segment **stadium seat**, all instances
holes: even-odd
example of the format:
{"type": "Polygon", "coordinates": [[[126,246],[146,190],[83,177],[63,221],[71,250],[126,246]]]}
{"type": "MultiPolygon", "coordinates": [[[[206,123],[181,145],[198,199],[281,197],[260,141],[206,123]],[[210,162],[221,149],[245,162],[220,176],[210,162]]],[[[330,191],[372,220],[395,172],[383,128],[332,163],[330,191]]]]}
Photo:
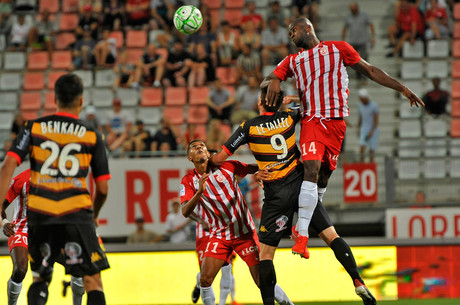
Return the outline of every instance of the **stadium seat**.
{"type": "Polygon", "coordinates": [[[460,98],[460,80],[453,80],[451,84],[451,92],[452,98],[460,98]]]}
{"type": "Polygon", "coordinates": [[[447,40],[429,40],[427,44],[427,56],[430,58],[445,58],[449,56],[449,41],[447,40]]]}
{"type": "Polygon", "coordinates": [[[72,63],[72,56],[71,51],[54,51],[52,53],[51,68],[56,70],[63,69],[69,69],[72,63]]]}
{"type": "Polygon", "coordinates": [[[426,137],[445,137],[447,134],[447,124],[444,119],[431,119],[424,122],[424,133],[426,137]]]}
{"type": "Polygon", "coordinates": [[[407,119],[405,120],[401,120],[399,123],[399,128],[398,130],[400,139],[401,138],[417,138],[421,136],[422,135],[422,131],[421,124],[419,120],[411,119],[407,119]]]}
{"type": "Polygon", "coordinates": [[[40,109],[41,107],[42,102],[41,98],[41,92],[22,92],[20,98],[20,110],[23,111],[36,111],[40,109]]]}
{"type": "Polygon", "coordinates": [[[116,91],[116,96],[121,99],[122,103],[124,107],[137,106],[139,101],[139,97],[138,92],[136,89],[126,88],[118,88],[116,91]]]}
{"type": "Polygon", "coordinates": [[[457,22],[454,22],[452,33],[453,33],[453,37],[456,39],[459,39],[460,37],[460,21],[455,21],[457,22]]]}
{"type": "Polygon", "coordinates": [[[460,78],[460,60],[456,60],[452,61],[451,72],[452,70],[451,74],[452,78],[460,78]]]}
{"type": "Polygon", "coordinates": [[[126,36],[126,47],[129,48],[144,48],[147,44],[147,32],[143,30],[128,30],[126,36]]]}
{"type": "Polygon", "coordinates": [[[234,67],[217,67],[216,70],[216,77],[221,80],[224,85],[231,85],[235,83],[236,81],[236,68],[234,67]]]}
{"type": "MultiPolygon", "coordinates": [[[[460,138],[450,138],[449,149],[449,155],[453,157],[459,157],[460,155],[460,138]]],[[[458,158],[456,159],[460,159],[460,158],[458,158]]]]}
{"type": "Polygon", "coordinates": [[[204,141],[206,141],[207,137],[207,125],[205,124],[197,124],[195,128],[195,131],[198,136],[198,139],[200,139],[204,141]]]}
{"type": "Polygon", "coordinates": [[[79,17],[77,14],[67,13],[65,14],[60,14],[59,21],[59,30],[62,31],[73,31],[77,28],[79,21],[79,17]]]}
{"type": "Polygon", "coordinates": [[[398,163],[398,177],[401,179],[418,179],[420,176],[420,165],[418,159],[400,159],[398,163]]]}
{"type": "Polygon", "coordinates": [[[0,129],[5,130],[10,130],[14,116],[10,113],[12,112],[0,112],[0,129]]]}
{"type": "Polygon", "coordinates": [[[221,7],[222,1],[220,0],[201,0],[202,4],[206,4],[207,5],[209,9],[219,9],[221,7]]]}
{"type": "Polygon", "coordinates": [[[48,91],[45,93],[44,104],[44,109],[47,110],[54,110],[54,112],[57,108],[57,106],[55,102],[55,95],[54,91],[48,91]]]}
{"type": "Polygon", "coordinates": [[[91,98],[92,104],[96,107],[111,107],[113,102],[113,97],[114,99],[113,93],[111,89],[95,88],[93,88],[91,94],[91,98]]]}
{"type": "Polygon", "coordinates": [[[46,10],[50,13],[53,14],[58,13],[60,9],[59,4],[59,0],[39,0],[39,12],[41,13],[46,10]]]}
{"type": "Polygon", "coordinates": [[[53,115],[56,113],[56,109],[43,109],[40,116],[41,117],[53,115]]]}
{"type": "Polygon", "coordinates": [[[67,73],[64,71],[51,71],[48,73],[47,82],[47,89],[52,90],[54,89],[55,83],[59,77],[67,73]]]}
{"type": "Polygon", "coordinates": [[[243,14],[242,10],[240,9],[227,9],[224,11],[223,18],[224,20],[228,22],[233,27],[238,27],[240,26],[243,14]]]}
{"type": "Polygon", "coordinates": [[[290,7],[292,5],[292,1],[290,0],[278,0],[280,4],[281,7],[290,7]]]}
{"type": "Polygon", "coordinates": [[[219,27],[221,19],[220,16],[220,9],[213,9],[209,11],[211,19],[211,29],[219,27]]]}
{"type": "Polygon", "coordinates": [[[409,104],[409,102],[401,102],[399,106],[399,117],[402,119],[411,119],[420,118],[422,113],[422,111],[420,107],[414,107],[409,104]]]}
{"type": "Polygon", "coordinates": [[[245,0],[233,0],[231,1],[224,1],[224,5],[225,9],[242,9],[245,5],[245,0]]]}
{"type": "Polygon", "coordinates": [[[125,50],[128,58],[128,62],[134,65],[136,65],[139,61],[144,53],[144,50],[142,49],[127,49],[125,50]]]}
{"type": "Polygon", "coordinates": [[[402,63],[401,70],[401,78],[404,79],[419,79],[423,77],[423,63],[419,61],[405,61],[402,63]]]}
{"type": "Polygon", "coordinates": [[[4,55],[4,64],[3,68],[6,70],[21,70],[25,68],[26,62],[25,53],[23,52],[5,52],[4,55]]]}
{"type": "Polygon", "coordinates": [[[45,51],[40,51],[38,52],[32,52],[28,54],[27,65],[27,69],[30,70],[44,70],[48,68],[49,64],[49,53],[45,51]]]}
{"type": "MultiPolygon", "coordinates": [[[[403,83],[409,88],[416,94],[420,97],[424,94],[426,89],[424,86],[424,82],[419,80],[408,80],[403,83]]],[[[399,94],[400,98],[404,100],[403,104],[404,103],[408,103],[407,98],[405,97],[401,94],[399,94]]]]}
{"type": "Polygon", "coordinates": [[[148,107],[140,109],[139,110],[137,115],[137,119],[139,119],[143,121],[145,125],[155,125],[159,124],[162,117],[162,109],[159,107],[148,107]]]}
{"type": "Polygon", "coordinates": [[[184,122],[184,107],[178,106],[165,106],[163,110],[163,117],[169,119],[171,124],[177,125],[185,123],[184,122]]]}
{"type": "Polygon", "coordinates": [[[81,78],[83,82],[83,86],[86,88],[92,87],[93,85],[93,72],[89,70],[77,70],[73,72],[81,78]]]}
{"type": "Polygon", "coordinates": [[[254,1],[256,5],[257,8],[268,8],[269,4],[269,0],[257,0],[259,1],[254,1]]]}
{"type": "MultiPolygon", "coordinates": [[[[141,100],[140,105],[143,107],[158,107],[162,105],[163,103],[163,90],[160,88],[143,88],[141,94],[141,100]]],[[[141,112],[144,110],[140,110],[141,112]]]]}
{"type": "Polygon", "coordinates": [[[453,118],[451,119],[450,132],[450,136],[453,138],[460,138],[460,118],[453,118]]]}
{"type": "Polygon", "coordinates": [[[454,117],[460,117],[460,99],[453,99],[451,103],[451,116],[454,117]]]}
{"type": "Polygon", "coordinates": [[[23,89],[26,90],[40,90],[44,89],[45,83],[45,78],[44,73],[38,72],[28,72],[24,74],[23,85],[23,89]]]}
{"type": "Polygon", "coordinates": [[[206,104],[206,101],[209,95],[210,90],[209,87],[204,86],[202,87],[193,87],[189,89],[189,105],[202,105],[206,104]]]}
{"type": "Polygon", "coordinates": [[[0,89],[5,90],[17,90],[21,87],[22,83],[22,78],[21,74],[17,73],[2,73],[0,76],[0,89]]]}
{"type": "Polygon", "coordinates": [[[457,39],[453,41],[452,46],[452,56],[455,58],[459,58],[460,56],[460,39],[457,39]]]}
{"type": "Polygon", "coordinates": [[[187,91],[185,87],[167,87],[165,91],[165,105],[168,106],[182,106],[186,105],[187,99],[187,91]]]}
{"type": "Polygon", "coordinates": [[[398,150],[397,152],[399,157],[409,157],[407,158],[414,157],[420,157],[421,155],[421,144],[420,140],[416,139],[416,140],[412,139],[406,140],[401,139],[398,143],[398,150]]]}
{"type": "Polygon", "coordinates": [[[417,39],[413,45],[406,41],[403,46],[402,52],[403,58],[411,59],[422,58],[424,55],[424,45],[423,41],[418,40],[417,39]]]}
{"type": "Polygon", "coordinates": [[[428,61],[425,68],[426,73],[426,77],[430,78],[431,79],[435,77],[444,78],[448,77],[449,75],[449,65],[448,61],[442,60],[438,60],[434,61],[428,61]]]}
{"type": "Polygon", "coordinates": [[[449,176],[452,178],[460,178],[460,159],[458,158],[451,158],[450,162],[449,163],[449,176]]]}
{"type": "Polygon", "coordinates": [[[18,106],[18,96],[16,92],[0,92],[0,110],[3,111],[13,111],[17,110],[18,106]]]}
{"type": "Polygon", "coordinates": [[[67,13],[74,13],[78,12],[79,3],[79,0],[62,0],[62,12],[67,13]]]}
{"type": "Polygon", "coordinates": [[[27,120],[34,120],[38,118],[39,117],[38,112],[39,111],[34,110],[32,111],[21,111],[21,113],[24,119],[27,120]]]}
{"type": "Polygon", "coordinates": [[[4,34],[0,34],[0,51],[4,51],[6,47],[7,43],[6,45],[6,38],[4,34]]]}
{"type": "Polygon", "coordinates": [[[116,76],[113,70],[109,69],[105,69],[103,70],[96,70],[95,75],[95,86],[98,87],[109,87],[113,86],[114,82],[116,76]]]}
{"type": "Polygon", "coordinates": [[[209,115],[209,110],[207,106],[191,106],[188,108],[187,117],[187,123],[190,124],[206,124],[208,123],[209,115]]]}
{"type": "Polygon", "coordinates": [[[446,164],[445,159],[425,159],[424,162],[424,166],[423,173],[425,178],[433,179],[437,179],[444,178],[447,176],[446,164]]]}
{"type": "Polygon", "coordinates": [[[454,19],[459,20],[460,20],[460,3],[455,3],[454,6],[453,11],[453,15],[454,19]]]}
{"type": "Polygon", "coordinates": [[[55,46],[57,50],[63,50],[68,48],[70,44],[74,43],[76,41],[76,37],[74,33],[66,32],[62,33],[60,33],[56,35],[56,41],[55,46]]]}
{"type": "Polygon", "coordinates": [[[447,154],[447,144],[445,139],[427,139],[425,142],[424,148],[423,152],[425,157],[445,157],[447,154]]]}
{"type": "Polygon", "coordinates": [[[116,44],[117,48],[122,48],[124,45],[124,35],[122,31],[112,31],[110,35],[110,38],[115,38],[116,40],[116,44]]]}

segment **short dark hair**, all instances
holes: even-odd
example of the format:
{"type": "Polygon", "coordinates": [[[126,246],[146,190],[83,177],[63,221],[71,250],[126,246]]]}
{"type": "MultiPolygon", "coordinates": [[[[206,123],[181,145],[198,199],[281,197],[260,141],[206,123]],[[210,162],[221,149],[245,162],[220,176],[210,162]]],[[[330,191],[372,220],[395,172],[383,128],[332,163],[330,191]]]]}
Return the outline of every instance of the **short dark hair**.
{"type": "Polygon", "coordinates": [[[285,95],[284,91],[281,90],[279,93],[278,98],[275,105],[271,106],[268,106],[265,99],[267,94],[268,88],[269,87],[265,87],[261,89],[261,93],[260,94],[263,108],[268,112],[274,112],[278,111],[278,110],[282,104],[285,95]]]}
{"type": "Polygon", "coordinates": [[[59,106],[66,108],[76,106],[72,104],[83,94],[83,84],[81,79],[78,75],[71,73],[67,73],[58,78],[55,84],[55,96],[59,106]]]}
{"type": "Polygon", "coordinates": [[[198,142],[203,142],[204,144],[204,141],[199,139],[195,139],[193,140],[189,143],[189,144],[187,148],[187,157],[189,154],[189,152],[192,144],[198,142]]]}

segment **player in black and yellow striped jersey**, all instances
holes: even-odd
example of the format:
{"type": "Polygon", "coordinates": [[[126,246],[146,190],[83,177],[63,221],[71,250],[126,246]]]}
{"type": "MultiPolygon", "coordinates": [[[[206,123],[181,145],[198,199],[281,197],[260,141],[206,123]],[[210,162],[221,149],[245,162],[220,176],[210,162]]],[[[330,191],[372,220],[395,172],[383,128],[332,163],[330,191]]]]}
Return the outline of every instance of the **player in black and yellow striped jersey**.
{"type": "Polygon", "coordinates": [[[83,88],[82,81],[76,74],[65,74],[56,81],[55,93],[58,112],[53,115],[40,118],[26,123],[24,128],[16,139],[5,159],[0,172],[0,197],[4,198],[14,170],[30,154],[31,179],[28,202],[29,252],[34,281],[29,289],[28,296],[29,304],[45,304],[48,293],[48,285],[51,279],[54,262],[63,248],[65,253],[65,265],[66,273],[79,277],[84,277],[84,285],[88,295],[87,304],[106,304],[100,276],[100,271],[109,267],[104,251],[100,247],[95,227],[100,210],[107,197],[109,173],[107,156],[101,134],[79,119],[78,116],[83,104],[83,88]],[[91,168],[95,182],[95,194],[92,200],[85,181],[91,168]]]}

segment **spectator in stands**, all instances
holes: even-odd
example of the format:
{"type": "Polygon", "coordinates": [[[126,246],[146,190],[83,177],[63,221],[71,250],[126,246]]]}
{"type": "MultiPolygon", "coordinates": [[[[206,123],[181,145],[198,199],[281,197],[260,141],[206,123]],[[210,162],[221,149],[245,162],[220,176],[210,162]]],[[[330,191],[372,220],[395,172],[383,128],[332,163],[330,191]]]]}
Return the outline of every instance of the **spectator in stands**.
{"type": "Polygon", "coordinates": [[[177,142],[176,137],[173,131],[172,132],[171,124],[168,118],[163,117],[161,121],[161,129],[157,131],[151,140],[151,151],[159,151],[163,152],[161,157],[167,157],[169,156],[168,152],[177,150],[177,142]]]}
{"type": "Polygon", "coordinates": [[[115,38],[110,38],[110,29],[104,29],[102,33],[102,40],[98,42],[94,49],[93,53],[95,60],[97,66],[102,67],[110,67],[117,62],[117,49],[116,45],[117,43],[115,38]]]}
{"type": "Polygon", "coordinates": [[[163,79],[163,86],[168,87],[175,86],[186,87],[186,80],[188,76],[190,69],[188,62],[190,59],[190,55],[185,49],[183,42],[179,40],[176,40],[171,51],[169,52],[166,64],[165,65],[165,76],[163,79]]]}
{"type": "Polygon", "coordinates": [[[431,7],[425,11],[425,21],[427,29],[425,32],[425,37],[427,40],[434,39],[445,39],[449,38],[450,32],[448,26],[448,18],[447,13],[445,9],[439,6],[438,0],[431,0],[431,7]]]}
{"type": "Polygon", "coordinates": [[[146,48],[145,52],[139,60],[137,64],[135,81],[138,83],[143,83],[144,86],[152,86],[157,88],[161,86],[161,80],[163,76],[165,67],[165,63],[166,59],[158,53],[154,43],[149,43],[146,48]]]}
{"type": "Polygon", "coordinates": [[[238,84],[243,83],[247,83],[249,77],[256,77],[257,81],[262,79],[261,66],[260,59],[258,53],[251,50],[251,46],[248,44],[244,44],[241,49],[242,53],[238,56],[237,61],[237,68],[236,83],[238,84]]]}
{"type": "Polygon", "coordinates": [[[170,27],[172,23],[173,16],[177,6],[173,5],[178,1],[162,0],[151,0],[150,4],[151,12],[153,19],[157,20],[162,29],[169,31],[170,27]]]}
{"type": "MultiPolygon", "coordinates": [[[[345,18],[344,26],[342,32],[342,40],[347,41],[360,55],[364,60],[368,61],[368,55],[369,49],[375,45],[375,32],[374,25],[365,12],[360,11],[357,3],[353,1],[350,5],[351,14],[345,18]],[[348,32],[348,40],[346,38],[348,32]],[[369,32],[368,27],[370,31],[370,35],[369,32]]],[[[366,79],[360,74],[362,73],[357,72],[358,79],[366,79]]]]}
{"type": "Polygon", "coordinates": [[[104,14],[102,24],[102,28],[109,28],[113,31],[122,31],[124,26],[126,23],[126,15],[125,8],[121,0],[110,0],[103,3],[103,10],[104,14]]]}
{"type": "Polygon", "coordinates": [[[440,83],[441,81],[439,77],[432,78],[433,89],[425,93],[422,99],[425,104],[425,109],[428,114],[435,116],[446,114],[446,107],[450,96],[449,92],[440,88],[440,83]]]}
{"type": "Polygon", "coordinates": [[[107,0],[79,0],[79,10],[81,14],[84,10],[86,6],[91,6],[92,8],[92,12],[96,15],[103,13],[103,6],[102,2],[107,0]]]}
{"type": "MultiPolygon", "coordinates": [[[[51,59],[51,54],[53,50],[54,40],[56,34],[58,30],[58,26],[56,22],[49,19],[50,15],[48,11],[44,10],[41,15],[40,19],[36,21],[35,26],[31,28],[29,35],[29,45],[34,49],[44,49],[48,51],[51,59]]],[[[35,16],[38,17],[38,15],[35,16]]]]}
{"type": "Polygon", "coordinates": [[[135,127],[134,131],[129,137],[123,144],[123,152],[136,152],[131,156],[139,157],[143,157],[148,156],[141,153],[146,152],[150,150],[150,135],[149,131],[145,129],[145,126],[142,120],[136,120],[135,127]]]}
{"type": "Polygon", "coordinates": [[[135,81],[136,71],[136,67],[128,61],[127,52],[122,52],[119,57],[119,59],[116,65],[113,70],[116,76],[115,77],[113,87],[115,89],[119,87],[127,88],[132,87],[138,89],[139,83],[135,81]]]}
{"type": "Polygon", "coordinates": [[[152,231],[146,230],[144,228],[144,219],[141,217],[138,218],[136,218],[136,231],[130,234],[127,240],[128,245],[129,244],[144,243],[153,243],[161,241],[164,239],[164,236],[158,234],[152,231]]]}
{"type": "Polygon", "coordinates": [[[378,126],[379,120],[379,111],[377,103],[376,103],[370,99],[367,89],[360,89],[358,93],[361,102],[359,106],[359,113],[358,134],[360,141],[360,148],[361,162],[364,162],[365,158],[365,154],[366,146],[369,146],[370,162],[373,163],[374,161],[374,155],[376,150],[378,146],[379,136],[379,130],[378,126]]]}
{"type": "Polygon", "coordinates": [[[183,216],[181,209],[181,205],[179,199],[174,199],[171,203],[171,210],[166,219],[166,231],[169,236],[169,241],[176,244],[186,242],[189,238],[189,234],[188,225],[192,220],[183,216]]]}
{"type": "Polygon", "coordinates": [[[22,114],[22,113],[19,112],[15,114],[10,131],[12,140],[15,140],[20,131],[24,124],[25,120],[22,114]]]}
{"type": "Polygon", "coordinates": [[[71,70],[79,69],[84,68],[82,69],[87,69],[95,63],[94,54],[94,50],[98,42],[92,38],[90,29],[86,28],[83,32],[83,36],[75,42],[74,47],[72,52],[72,56],[73,60],[72,61],[71,70]]]}
{"type": "Polygon", "coordinates": [[[221,22],[221,28],[218,33],[216,42],[218,54],[218,60],[219,66],[231,66],[232,62],[240,48],[239,45],[239,41],[237,36],[232,30],[229,23],[226,21],[221,22]]]}
{"type": "Polygon", "coordinates": [[[259,31],[261,31],[263,26],[263,16],[255,11],[256,9],[256,2],[251,0],[246,2],[247,13],[243,15],[242,20],[243,27],[245,23],[249,21],[253,22],[255,28],[259,31]]]}
{"type": "Polygon", "coordinates": [[[110,151],[114,151],[119,148],[128,137],[131,131],[133,121],[130,114],[122,109],[122,104],[120,98],[115,98],[113,101],[113,106],[112,110],[108,114],[106,120],[105,129],[107,134],[106,138],[106,142],[107,146],[110,151]]]}
{"type": "Polygon", "coordinates": [[[280,27],[285,27],[286,25],[287,16],[286,16],[284,11],[281,7],[279,1],[272,1],[269,6],[269,7],[268,11],[266,15],[266,19],[270,24],[270,19],[276,19],[279,26],[280,27]]]}
{"type": "Polygon", "coordinates": [[[216,119],[224,121],[229,121],[230,119],[232,109],[235,102],[234,98],[228,90],[224,88],[222,83],[220,79],[215,79],[213,88],[210,91],[210,93],[207,99],[207,103],[209,110],[211,119],[216,119]]]}
{"type": "Polygon", "coordinates": [[[424,192],[420,190],[419,192],[418,190],[415,196],[415,203],[418,205],[425,205],[426,203],[426,196],[424,192]]]}
{"type": "Polygon", "coordinates": [[[215,33],[209,31],[209,24],[205,21],[202,25],[200,29],[197,33],[188,36],[188,41],[189,47],[188,51],[190,54],[194,54],[196,50],[195,49],[198,44],[203,44],[205,48],[206,53],[210,56],[214,63],[217,63],[217,58],[216,51],[217,53],[216,37],[215,33]]]}
{"type": "Polygon", "coordinates": [[[151,17],[150,4],[150,0],[126,0],[127,25],[134,28],[147,29],[148,23],[151,17]]]}
{"type": "Polygon", "coordinates": [[[289,36],[286,28],[279,26],[277,18],[272,16],[268,20],[268,27],[262,31],[262,38],[261,42],[262,46],[262,62],[264,66],[272,64],[276,64],[288,55],[288,50],[289,36]]]}
{"type": "Polygon", "coordinates": [[[237,102],[235,108],[231,117],[231,121],[234,125],[238,125],[245,121],[253,118],[258,115],[257,108],[257,104],[259,96],[260,91],[259,87],[259,83],[256,77],[252,76],[248,78],[248,86],[245,86],[242,88],[240,96],[237,98],[237,102]]]}
{"type": "Polygon", "coordinates": [[[9,31],[11,30],[12,22],[11,14],[12,12],[12,7],[11,0],[5,0],[0,3],[0,34],[9,35],[9,31]]]}
{"type": "Polygon", "coordinates": [[[424,23],[422,18],[418,10],[407,0],[401,0],[401,3],[399,13],[394,23],[388,27],[388,31],[390,38],[390,43],[388,46],[393,48],[393,50],[385,56],[389,57],[393,57],[398,54],[404,43],[404,42],[408,41],[412,44],[414,44],[416,38],[422,38],[424,31],[424,23]]]}
{"type": "Polygon", "coordinates": [[[99,132],[103,132],[102,126],[98,117],[96,113],[96,109],[94,106],[90,105],[85,108],[85,111],[80,114],[80,116],[81,120],[85,122],[94,129],[101,131],[99,132]]]}
{"type": "Polygon", "coordinates": [[[308,18],[312,23],[314,28],[318,30],[318,22],[319,16],[318,12],[319,8],[319,0],[294,0],[294,15],[295,15],[299,14],[308,18]]]}
{"type": "Polygon", "coordinates": [[[245,45],[249,45],[252,52],[256,52],[260,50],[261,48],[261,36],[257,31],[252,21],[248,21],[244,23],[242,27],[243,31],[241,35],[240,36],[240,46],[245,45]]]}
{"type": "Polygon", "coordinates": [[[201,1],[200,10],[202,14],[203,20],[208,22],[208,27],[210,32],[216,32],[219,25],[220,19],[221,18],[213,18],[213,15],[211,15],[211,10],[210,12],[209,6],[201,1]]]}
{"type": "Polygon", "coordinates": [[[84,5],[83,8],[83,12],[81,17],[80,18],[76,31],[77,40],[81,38],[83,35],[84,30],[90,30],[92,38],[97,41],[98,39],[98,19],[93,16],[93,12],[92,7],[91,5],[84,5]]]}
{"type": "Polygon", "coordinates": [[[195,49],[195,53],[189,61],[187,61],[190,68],[190,71],[188,77],[188,87],[190,88],[196,86],[202,86],[208,81],[213,81],[215,77],[215,70],[214,65],[210,57],[206,52],[203,44],[198,44],[195,49]]]}
{"type": "Polygon", "coordinates": [[[27,43],[31,26],[31,25],[25,22],[25,16],[23,15],[18,15],[16,22],[13,23],[11,31],[10,46],[10,51],[17,51],[15,50],[25,51],[27,46],[27,43]]]}
{"type": "Polygon", "coordinates": [[[164,30],[159,27],[158,22],[154,19],[150,19],[149,24],[148,35],[148,39],[150,43],[154,43],[156,47],[164,48],[168,48],[169,41],[171,40],[171,36],[164,30]]]}
{"type": "Polygon", "coordinates": [[[215,119],[210,120],[210,121],[208,125],[208,130],[207,134],[206,145],[209,151],[212,150],[219,151],[222,147],[222,146],[226,141],[229,135],[227,136],[223,131],[223,123],[221,120],[215,119]]]}

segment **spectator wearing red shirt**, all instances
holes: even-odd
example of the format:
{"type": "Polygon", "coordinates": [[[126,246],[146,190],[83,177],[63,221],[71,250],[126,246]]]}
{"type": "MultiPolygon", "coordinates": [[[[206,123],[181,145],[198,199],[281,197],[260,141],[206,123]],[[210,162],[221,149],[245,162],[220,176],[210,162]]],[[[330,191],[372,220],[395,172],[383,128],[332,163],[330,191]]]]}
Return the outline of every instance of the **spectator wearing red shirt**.
{"type": "Polygon", "coordinates": [[[438,0],[431,0],[431,7],[425,13],[425,21],[427,29],[425,33],[425,37],[427,40],[434,39],[441,39],[448,38],[449,36],[448,19],[447,14],[445,9],[439,6],[438,0]]]}
{"type": "Polygon", "coordinates": [[[127,0],[126,2],[127,24],[132,27],[147,27],[149,20],[151,16],[150,11],[150,0],[127,0]]]}
{"type": "Polygon", "coordinates": [[[262,15],[255,12],[256,4],[255,6],[255,1],[248,1],[247,3],[247,7],[248,13],[242,16],[242,24],[243,24],[249,21],[252,21],[258,31],[261,31],[263,23],[263,19],[262,15]]]}
{"type": "Polygon", "coordinates": [[[403,45],[405,41],[409,40],[411,44],[415,44],[415,39],[422,36],[424,32],[424,23],[422,17],[417,9],[407,0],[402,0],[400,6],[399,13],[394,24],[389,26],[388,30],[390,38],[390,47],[394,47],[393,51],[387,54],[386,57],[391,57],[395,56],[399,52],[403,45]]]}

